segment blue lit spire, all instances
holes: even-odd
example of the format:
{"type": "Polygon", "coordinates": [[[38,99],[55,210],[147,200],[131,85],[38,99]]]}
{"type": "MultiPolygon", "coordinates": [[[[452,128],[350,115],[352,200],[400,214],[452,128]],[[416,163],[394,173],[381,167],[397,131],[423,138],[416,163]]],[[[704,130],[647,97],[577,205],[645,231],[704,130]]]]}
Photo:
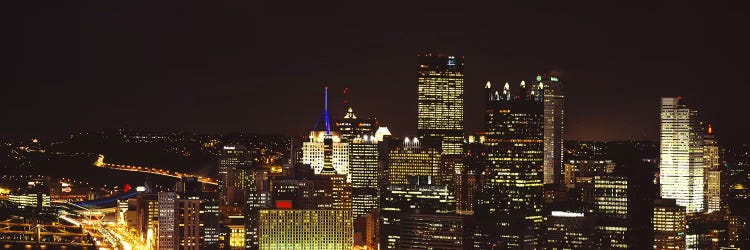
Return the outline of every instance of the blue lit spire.
{"type": "Polygon", "coordinates": [[[328,111],[328,88],[326,85],[324,88],[324,111],[326,130],[326,135],[330,136],[331,135],[329,114],[328,111]]]}

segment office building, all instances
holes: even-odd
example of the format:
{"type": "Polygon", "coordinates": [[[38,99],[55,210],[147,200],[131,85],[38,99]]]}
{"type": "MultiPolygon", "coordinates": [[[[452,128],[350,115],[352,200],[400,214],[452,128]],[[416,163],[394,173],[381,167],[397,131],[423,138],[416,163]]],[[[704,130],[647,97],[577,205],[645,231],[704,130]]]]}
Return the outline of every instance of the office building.
{"type": "Polygon", "coordinates": [[[472,217],[458,214],[429,214],[409,213],[400,218],[400,232],[396,249],[434,249],[457,250],[469,249],[472,243],[471,233],[473,230],[472,217]]]}
{"type": "Polygon", "coordinates": [[[177,224],[176,211],[177,210],[176,205],[179,198],[176,192],[160,192],[158,195],[159,217],[158,222],[159,222],[158,233],[158,249],[163,250],[173,250],[178,249],[177,237],[175,236],[177,224]]]}
{"type": "Polygon", "coordinates": [[[570,160],[564,164],[564,184],[569,188],[574,188],[577,183],[581,183],[590,182],[594,176],[610,174],[614,172],[615,164],[612,160],[570,160]]]}
{"type": "MultiPolygon", "coordinates": [[[[258,249],[259,245],[258,238],[258,229],[259,223],[258,218],[258,214],[261,209],[267,209],[272,207],[272,200],[270,178],[270,170],[263,168],[257,167],[251,169],[249,172],[249,182],[246,190],[247,194],[246,198],[246,202],[243,208],[245,212],[239,212],[236,216],[242,215],[245,220],[245,226],[244,233],[245,245],[247,249],[258,249]]],[[[309,168],[305,167],[307,171],[312,172],[309,168]]]]}
{"type": "Polygon", "coordinates": [[[302,163],[309,165],[313,169],[315,174],[323,174],[330,175],[334,174],[347,175],[347,180],[351,181],[349,173],[349,152],[348,143],[344,141],[340,132],[332,132],[328,109],[328,87],[324,87],[324,109],[321,118],[325,126],[323,130],[315,130],[311,131],[307,142],[304,142],[302,148],[302,163]]]}
{"type": "Polygon", "coordinates": [[[661,101],[660,144],[660,171],[659,175],[661,188],[661,197],[667,199],[675,199],[678,205],[686,207],[687,213],[696,213],[701,212],[705,209],[704,198],[704,181],[703,140],[702,129],[699,125],[697,117],[697,111],[685,105],[681,97],[664,97],[661,101]]]}
{"type": "Polygon", "coordinates": [[[200,249],[201,226],[200,221],[200,209],[201,201],[198,199],[177,199],[175,207],[175,222],[177,225],[175,229],[178,249],[200,249]]]}
{"type": "Polygon", "coordinates": [[[365,135],[374,135],[378,128],[378,122],[374,119],[359,117],[355,114],[351,105],[347,110],[347,111],[344,117],[340,120],[335,123],[336,128],[341,135],[344,142],[352,142],[353,139],[365,135]]]}
{"type": "Polygon", "coordinates": [[[157,240],[156,240],[158,225],[159,213],[158,198],[158,194],[152,193],[139,193],[136,197],[137,209],[136,229],[139,233],[142,239],[145,239],[148,245],[155,248],[157,240]]]}
{"type": "Polygon", "coordinates": [[[247,148],[240,145],[228,145],[223,147],[220,155],[218,167],[218,177],[219,193],[222,204],[226,205],[231,204],[242,204],[244,200],[244,192],[243,181],[244,171],[252,166],[252,158],[247,148]]]}
{"type": "Polygon", "coordinates": [[[552,210],[546,220],[545,245],[545,249],[592,249],[592,240],[595,223],[595,219],[592,215],[578,209],[563,209],[559,210],[552,210]]]}
{"type": "Polygon", "coordinates": [[[220,222],[221,217],[220,212],[220,200],[217,192],[202,192],[199,196],[195,197],[200,199],[199,214],[199,243],[200,249],[208,249],[217,248],[219,243],[219,234],[221,229],[220,222]]]}
{"type": "Polygon", "coordinates": [[[201,183],[199,183],[196,177],[185,177],[175,184],[175,192],[159,192],[158,197],[159,214],[158,219],[158,243],[159,249],[210,249],[218,247],[220,230],[219,224],[220,216],[218,192],[203,192],[201,183]]]}
{"type": "Polygon", "coordinates": [[[727,242],[729,247],[735,247],[740,248],[749,246],[750,240],[750,228],[747,217],[748,216],[730,215],[725,216],[725,220],[727,223],[727,242]]]}
{"type": "Polygon", "coordinates": [[[432,176],[436,184],[444,184],[445,176],[449,176],[452,174],[441,167],[441,142],[433,138],[428,138],[420,139],[416,137],[407,137],[402,139],[392,138],[387,142],[388,148],[385,173],[387,184],[407,184],[407,176],[432,176]]]}
{"type": "MultiPolygon", "coordinates": [[[[461,156],[456,159],[452,159],[455,164],[455,166],[450,186],[452,191],[455,195],[457,200],[457,213],[467,215],[474,215],[474,207],[478,181],[478,168],[477,164],[481,164],[478,160],[470,156],[461,156]]],[[[450,159],[444,159],[444,164],[451,163],[450,159]]]]}
{"type": "Polygon", "coordinates": [[[246,220],[245,216],[241,215],[229,215],[221,223],[222,227],[222,231],[219,238],[219,249],[230,249],[234,250],[247,249],[257,249],[259,246],[248,246],[246,236],[247,235],[245,222],[246,220]]]}
{"type": "Polygon", "coordinates": [[[309,165],[315,172],[315,174],[336,174],[349,175],[349,144],[342,141],[341,134],[337,132],[331,132],[328,134],[324,131],[312,131],[309,137],[309,141],[303,143],[302,163],[309,165]]]}
{"type": "MultiPolygon", "coordinates": [[[[403,239],[402,230],[406,226],[401,223],[405,220],[412,220],[413,223],[419,223],[409,216],[417,215],[455,215],[456,203],[455,198],[449,191],[447,185],[432,185],[430,176],[410,176],[408,184],[393,184],[388,186],[381,195],[380,214],[380,249],[401,249],[402,244],[401,239],[403,239]]],[[[446,225],[445,229],[442,225],[437,228],[433,228],[432,234],[443,233],[451,234],[451,230],[456,230],[455,226],[446,225]],[[447,230],[447,232],[440,232],[440,228],[447,230]]],[[[425,240],[435,235],[429,235],[427,231],[423,231],[422,239],[425,240]]],[[[416,238],[410,241],[417,242],[416,238]]],[[[415,232],[408,232],[413,235],[415,232]]]]}
{"type": "Polygon", "coordinates": [[[353,245],[352,215],[351,210],[333,210],[329,209],[311,210],[277,209],[265,209],[259,211],[259,247],[261,250],[288,249],[310,250],[325,249],[352,249],[353,245]]]}
{"type": "Polygon", "coordinates": [[[454,154],[462,154],[463,150],[464,110],[464,62],[463,57],[446,56],[427,53],[421,53],[417,58],[418,105],[417,120],[417,131],[419,138],[433,137],[441,139],[442,153],[447,155],[454,154]]]}
{"type": "Polygon", "coordinates": [[[18,208],[23,209],[32,209],[37,212],[39,212],[44,208],[48,208],[51,204],[51,200],[50,191],[48,187],[43,180],[34,180],[27,183],[26,187],[21,189],[20,192],[15,192],[8,196],[8,200],[18,208]]]}
{"type": "Polygon", "coordinates": [[[271,201],[277,202],[281,200],[288,201],[289,206],[295,209],[311,210],[314,209],[351,209],[351,183],[347,183],[344,175],[318,175],[313,173],[312,170],[303,165],[295,168],[293,172],[290,176],[273,178],[270,182],[271,201]]]}
{"type": "Polygon", "coordinates": [[[483,220],[477,221],[483,239],[479,239],[483,248],[495,247],[500,248],[523,248],[530,249],[539,247],[542,220],[543,184],[542,170],[544,155],[544,106],[542,102],[543,96],[539,87],[529,87],[522,81],[520,87],[519,96],[512,98],[509,83],[504,85],[502,95],[497,91],[492,91],[491,83],[487,83],[485,87],[486,96],[485,103],[485,136],[484,143],[487,148],[486,158],[488,165],[482,176],[483,184],[480,189],[475,208],[475,215],[483,220]]]}
{"type": "Polygon", "coordinates": [[[378,165],[379,152],[378,147],[378,142],[374,135],[363,135],[352,139],[349,145],[350,149],[349,155],[350,159],[350,171],[352,179],[352,193],[353,211],[354,219],[357,219],[369,213],[378,208],[378,180],[379,176],[378,165]]]}
{"type": "Polygon", "coordinates": [[[541,83],[543,87],[544,117],[544,184],[554,184],[563,185],[564,163],[563,159],[564,153],[564,136],[564,94],[561,81],[555,74],[545,74],[537,76],[536,80],[541,83]]]}
{"type": "Polygon", "coordinates": [[[648,179],[617,172],[613,175],[595,176],[593,181],[594,189],[594,212],[597,217],[595,231],[594,246],[599,249],[644,249],[651,248],[653,239],[652,233],[653,201],[653,183],[648,179]]]}
{"type": "Polygon", "coordinates": [[[653,226],[654,234],[654,249],[686,249],[686,211],[684,207],[677,205],[675,199],[660,199],[654,202],[653,226]]]}
{"type": "Polygon", "coordinates": [[[713,128],[709,124],[703,141],[703,148],[704,172],[705,176],[704,180],[705,186],[705,196],[706,212],[710,213],[721,210],[721,176],[719,152],[719,148],[718,143],[713,132],[713,128]]]}

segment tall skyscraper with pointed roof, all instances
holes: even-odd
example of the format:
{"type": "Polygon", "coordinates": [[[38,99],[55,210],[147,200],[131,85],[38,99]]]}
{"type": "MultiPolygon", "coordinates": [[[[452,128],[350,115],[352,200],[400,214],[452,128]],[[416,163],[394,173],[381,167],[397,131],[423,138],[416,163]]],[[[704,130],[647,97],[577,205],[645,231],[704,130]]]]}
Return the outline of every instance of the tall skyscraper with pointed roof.
{"type": "Polygon", "coordinates": [[[308,142],[304,142],[302,148],[302,163],[310,165],[316,174],[323,174],[334,175],[336,174],[348,176],[347,181],[351,181],[349,173],[349,152],[348,143],[344,142],[340,133],[331,130],[330,118],[328,112],[328,88],[325,86],[324,99],[324,110],[320,117],[325,124],[325,130],[321,131],[311,131],[308,142]]]}

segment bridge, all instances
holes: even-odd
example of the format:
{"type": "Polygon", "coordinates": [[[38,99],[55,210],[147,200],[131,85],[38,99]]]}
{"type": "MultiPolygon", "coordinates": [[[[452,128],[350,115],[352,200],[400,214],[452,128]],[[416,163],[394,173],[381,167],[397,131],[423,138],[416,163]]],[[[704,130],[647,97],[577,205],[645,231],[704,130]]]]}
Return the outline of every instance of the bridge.
{"type": "Polygon", "coordinates": [[[161,169],[137,166],[118,164],[104,163],[104,155],[100,154],[97,159],[94,163],[94,166],[99,167],[117,170],[126,171],[146,173],[177,178],[189,177],[193,177],[197,178],[199,182],[214,185],[218,185],[218,182],[216,180],[206,177],[185,173],[180,172],[161,169]]]}

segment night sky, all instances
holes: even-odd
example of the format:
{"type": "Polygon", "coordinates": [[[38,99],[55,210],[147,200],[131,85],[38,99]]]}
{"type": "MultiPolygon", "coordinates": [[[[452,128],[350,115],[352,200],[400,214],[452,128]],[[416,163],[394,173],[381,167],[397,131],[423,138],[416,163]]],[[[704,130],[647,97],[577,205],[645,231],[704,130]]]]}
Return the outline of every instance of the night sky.
{"type": "Polygon", "coordinates": [[[52,1],[43,4],[26,0],[11,7],[11,28],[6,30],[4,59],[12,66],[0,92],[0,135],[48,135],[82,129],[119,128],[215,132],[246,132],[302,135],[313,127],[322,109],[322,87],[325,82],[331,89],[331,115],[343,117],[340,93],[343,87],[351,88],[351,101],[358,115],[377,117],[396,135],[414,135],[416,130],[416,54],[422,50],[466,57],[466,132],[480,131],[483,126],[482,87],[487,79],[499,84],[509,81],[515,86],[522,80],[532,80],[538,72],[558,71],[566,92],[566,138],[587,140],[658,139],[659,96],[681,96],[700,111],[714,127],[720,140],[747,141],[748,114],[749,18],[747,6],[742,3],[662,1],[515,1],[483,5],[464,5],[457,1],[403,1],[411,3],[368,1],[325,2],[257,1],[52,1]]]}

